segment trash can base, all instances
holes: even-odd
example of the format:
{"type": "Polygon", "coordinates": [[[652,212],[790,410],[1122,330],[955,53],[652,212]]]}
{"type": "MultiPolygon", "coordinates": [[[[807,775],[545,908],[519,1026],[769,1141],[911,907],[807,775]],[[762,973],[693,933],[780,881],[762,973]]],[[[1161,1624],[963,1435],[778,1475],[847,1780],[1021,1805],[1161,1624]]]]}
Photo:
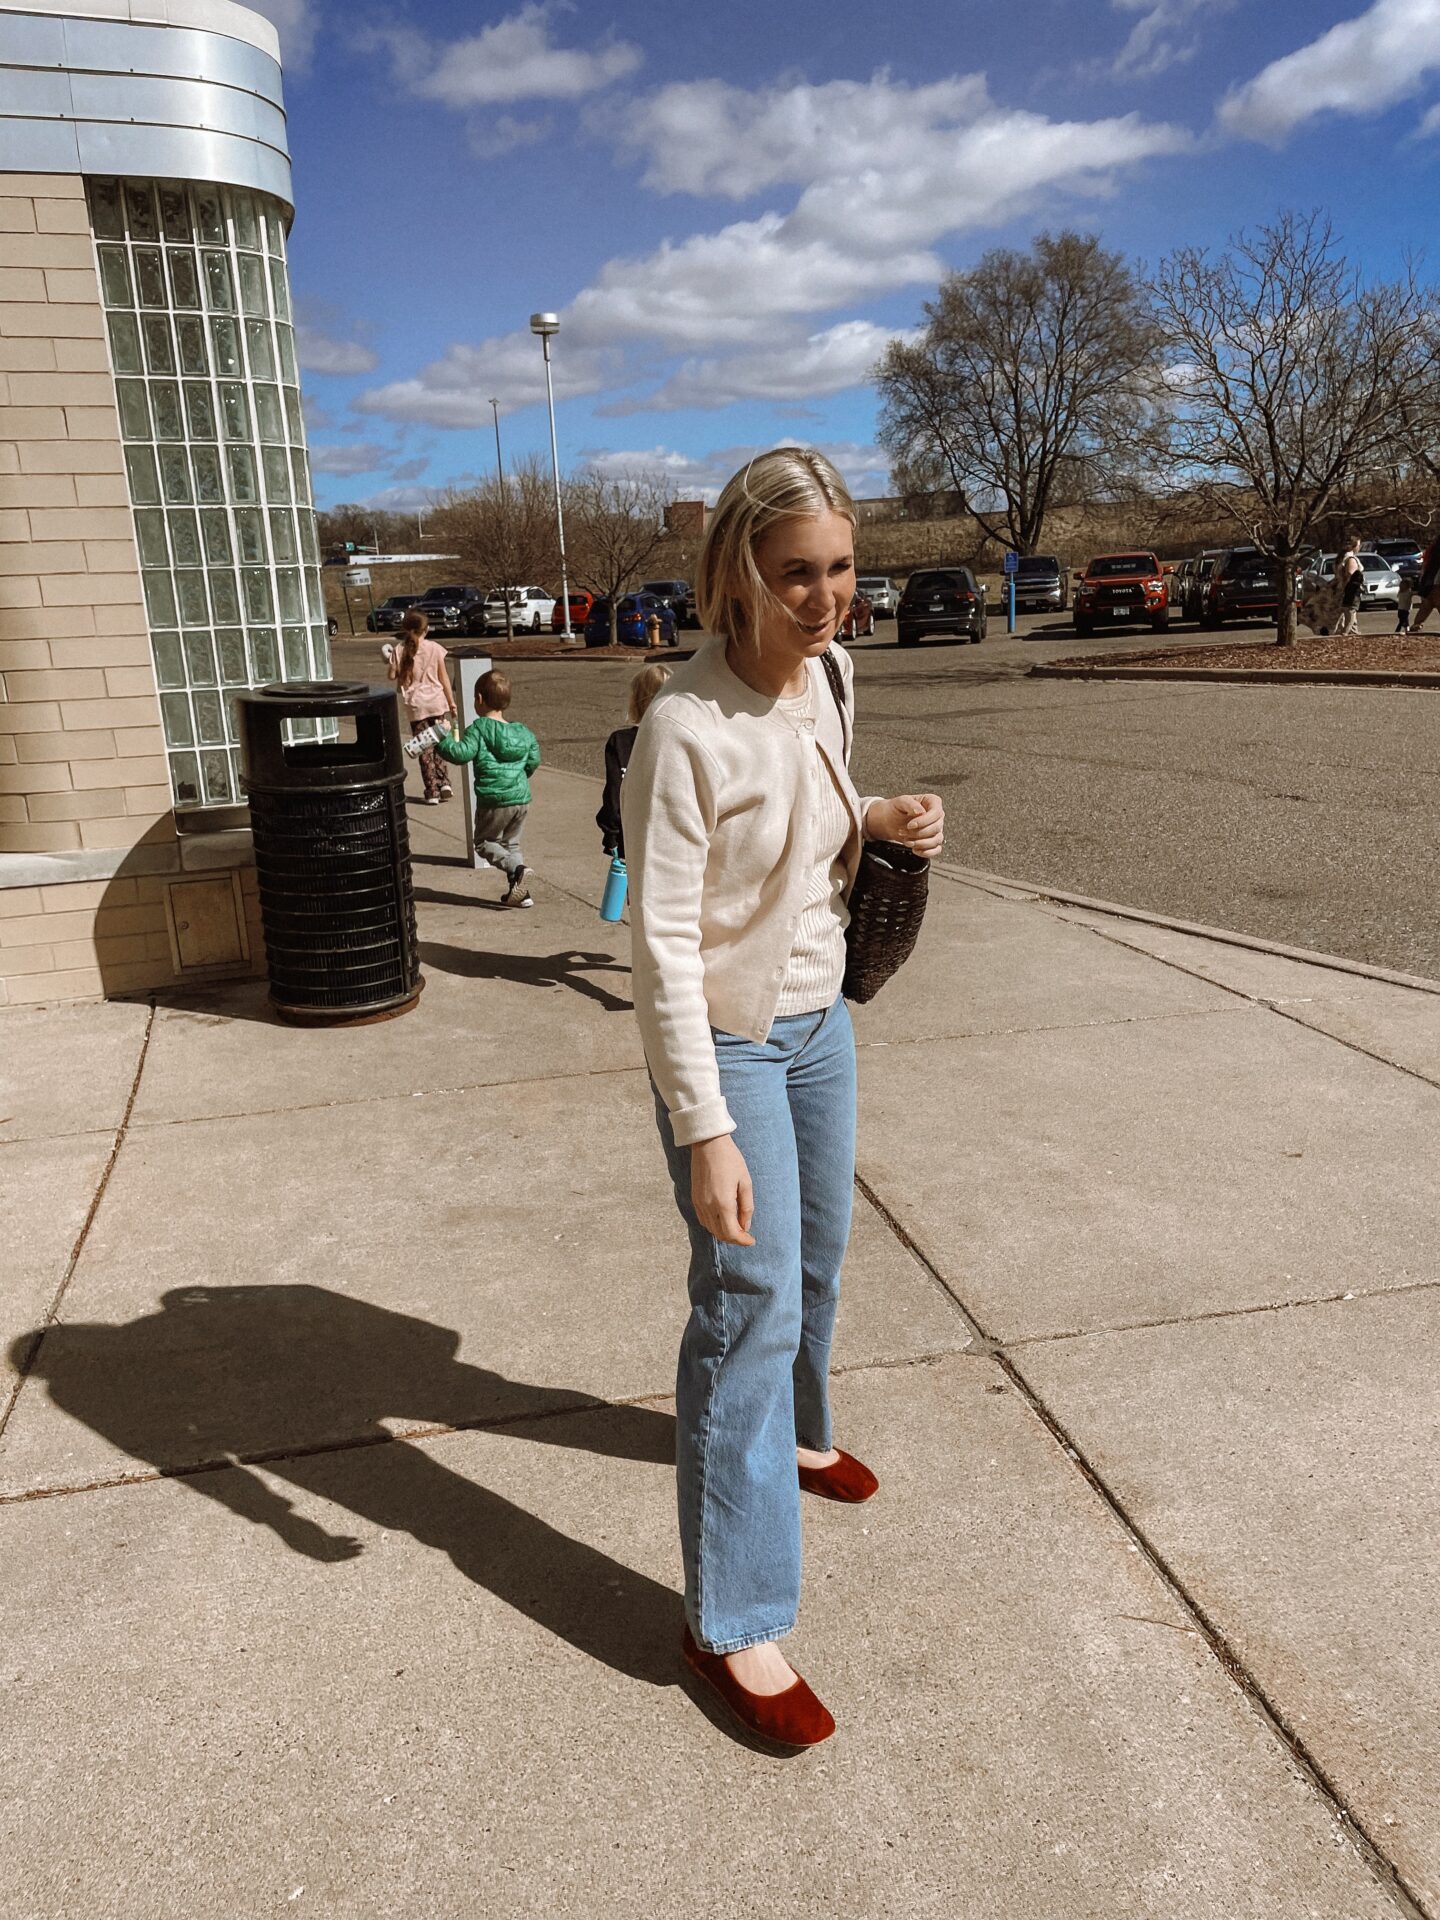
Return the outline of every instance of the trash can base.
{"type": "Polygon", "coordinates": [[[340,1008],[330,1009],[285,1005],[271,997],[271,1006],[278,1019],[284,1024],[300,1027],[353,1027],[375,1024],[399,1017],[415,1008],[425,985],[423,976],[409,996],[399,1002],[370,1009],[340,1008]]]}

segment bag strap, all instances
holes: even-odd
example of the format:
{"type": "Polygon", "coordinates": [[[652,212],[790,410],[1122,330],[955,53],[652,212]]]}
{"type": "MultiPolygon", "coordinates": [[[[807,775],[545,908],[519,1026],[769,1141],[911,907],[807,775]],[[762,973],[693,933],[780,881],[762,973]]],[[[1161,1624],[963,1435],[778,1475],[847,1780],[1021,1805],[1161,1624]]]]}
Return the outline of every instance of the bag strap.
{"type": "Polygon", "coordinates": [[[820,663],[823,668],[840,716],[842,731],[842,740],[847,760],[850,752],[850,725],[844,697],[841,671],[831,646],[827,646],[826,650],[820,657],[820,663]]]}

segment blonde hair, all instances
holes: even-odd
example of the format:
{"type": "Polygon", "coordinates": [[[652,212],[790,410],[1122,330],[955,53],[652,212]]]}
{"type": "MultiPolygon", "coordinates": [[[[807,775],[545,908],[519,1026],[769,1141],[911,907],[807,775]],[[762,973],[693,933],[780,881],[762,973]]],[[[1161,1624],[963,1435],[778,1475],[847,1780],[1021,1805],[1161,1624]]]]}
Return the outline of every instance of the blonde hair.
{"type": "Polygon", "coordinates": [[[631,725],[638,725],[660,688],[672,675],[669,667],[657,662],[643,667],[630,681],[628,704],[628,716],[631,725]]]}
{"type": "Polygon", "coordinates": [[[779,605],[761,578],[753,553],[759,540],[780,521],[835,512],[855,526],[858,512],[843,480],[831,461],[814,449],[786,446],[758,456],[729,480],[720,495],[706,531],[697,566],[695,593],[700,624],[711,632],[758,647],[761,614],[767,603],[779,605]]]}

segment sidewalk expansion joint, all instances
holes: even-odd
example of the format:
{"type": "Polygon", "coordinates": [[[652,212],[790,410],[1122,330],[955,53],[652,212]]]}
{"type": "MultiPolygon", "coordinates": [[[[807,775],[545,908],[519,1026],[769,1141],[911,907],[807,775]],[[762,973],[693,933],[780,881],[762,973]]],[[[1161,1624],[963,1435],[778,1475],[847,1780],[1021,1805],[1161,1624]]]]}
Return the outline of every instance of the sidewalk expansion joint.
{"type": "Polygon", "coordinates": [[[495,1081],[484,1081],[448,1086],[433,1086],[387,1094],[370,1094],[270,1108],[255,1108],[136,1121],[136,1131],[151,1133],[165,1129],[232,1121],[331,1111],[345,1108],[386,1105],[404,1101],[494,1091],[645,1072],[643,1062],[549,1074],[537,1073],[495,1081]]]}
{"type": "Polygon", "coordinates": [[[1171,970],[1207,984],[1247,1005],[1276,1015],[1310,1033],[1415,1081],[1433,1091],[1440,1091],[1440,1081],[1423,1072],[1304,1019],[1285,1004],[1286,997],[1261,995],[1214,979],[1175,957],[1159,955],[1126,939],[1117,931],[1071,920],[1066,922],[1092,933],[1101,940],[1144,955],[1171,970]]]}
{"type": "Polygon", "coordinates": [[[974,1335],[969,1353],[990,1357],[1147,1564],[1178,1609],[1186,1615],[1224,1673],[1289,1758],[1368,1870],[1406,1920],[1435,1920],[1302,1737],[1247,1666],[1222,1629],[1084,1451],[1079,1442],[1034,1388],[1006,1347],[990,1337],[936,1265],[864,1180],[857,1175],[856,1185],[900,1242],[924,1267],[974,1335]]]}
{"type": "Polygon", "coordinates": [[[1388,1287],[1355,1288],[1319,1295],[1307,1295],[1179,1315],[1023,1335],[1004,1341],[998,1350],[1012,1352],[1020,1348],[1114,1336],[1141,1331],[1198,1326],[1228,1320],[1322,1308],[1357,1301],[1373,1301],[1440,1290],[1440,1278],[1399,1283],[1388,1287]]]}
{"type": "MultiPolygon", "coordinates": [[[[1059,1034],[1165,1022],[1233,1017],[1241,1008],[1226,1007],[1176,1008],[1148,1015],[1120,1015],[1099,1019],[1039,1024],[966,1029],[952,1033],[934,1032],[904,1036],[891,1040],[864,1040],[857,1037],[857,1050],[873,1050],[1044,1034],[1059,1034]]],[[[1220,991],[1228,991],[1211,982],[1220,991]]]]}
{"type": "Polygon", "coordinates": [[[0,1438],[4,1434],[43,1343],[46,1330],[55,1323],[102,1202],[129,1129],[145,1066],[156,1017],[156,1005],[152,999],[127,1100],[87,1213],[69,1255],[64,1272],[46,1311],[40,1328],[33,1336],[20,1362],[11,1390],[0,1410],[0,1438]]]}
{"type": "MultiPolygon", "coordinates": [[[[273,1465],[285,1461],[351,1453],[389,1445],[422,1443],[468,1433],[494,1433],[621,1409],[665,1408],[674,1400],[672,1392],[657,1392],[620,1398],[583,1397],[570,1406],[533,1409],[451,1423],[434,1423],[396,1431],[373,1432],[311,1443],[238,1451],[173,1465],[137,1468],[70,1484],[36,1487],[0,1493],[0,1509],[199,1477],[207,1474],[273,1465]]],[[[970,1356],[968,1349],[938,1349],[917,1354],[861,1360],[831,1369],[835,1377],[938,1366],[970,1356]]]]}

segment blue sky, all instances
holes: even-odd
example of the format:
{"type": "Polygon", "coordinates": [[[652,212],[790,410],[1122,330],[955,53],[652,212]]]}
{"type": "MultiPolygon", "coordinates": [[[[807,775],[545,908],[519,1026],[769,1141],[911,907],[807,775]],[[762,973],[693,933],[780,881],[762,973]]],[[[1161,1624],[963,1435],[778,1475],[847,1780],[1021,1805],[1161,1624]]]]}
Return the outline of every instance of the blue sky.
{"type": "Polygon", "coordinates": [[[494,469],[489,396],[499,398],[506,457],[549,450],[539,346],[526,324],[534,308],[561,312],[555,359],[561,464],[660,469],[685,493],[712,490],[749,451],[792,437],[826,447],[862,493],[886,491],[868,372],[887,340],[916,326],[941,273],[1046,228],[1073,225],[1146,262],[1178,244],[1211,245],[1284,207],[1325,207],[1366,273],[1383,276],[1430,237],[1440,165],[1440,0],[1013,0],[1003,9],[939,0],[729,0],[724,4],[456,4],[454,0],[263,0],[282,32],[298,211],[290,249],[319,499],[411,507],[439,488],[494,469]]]}

